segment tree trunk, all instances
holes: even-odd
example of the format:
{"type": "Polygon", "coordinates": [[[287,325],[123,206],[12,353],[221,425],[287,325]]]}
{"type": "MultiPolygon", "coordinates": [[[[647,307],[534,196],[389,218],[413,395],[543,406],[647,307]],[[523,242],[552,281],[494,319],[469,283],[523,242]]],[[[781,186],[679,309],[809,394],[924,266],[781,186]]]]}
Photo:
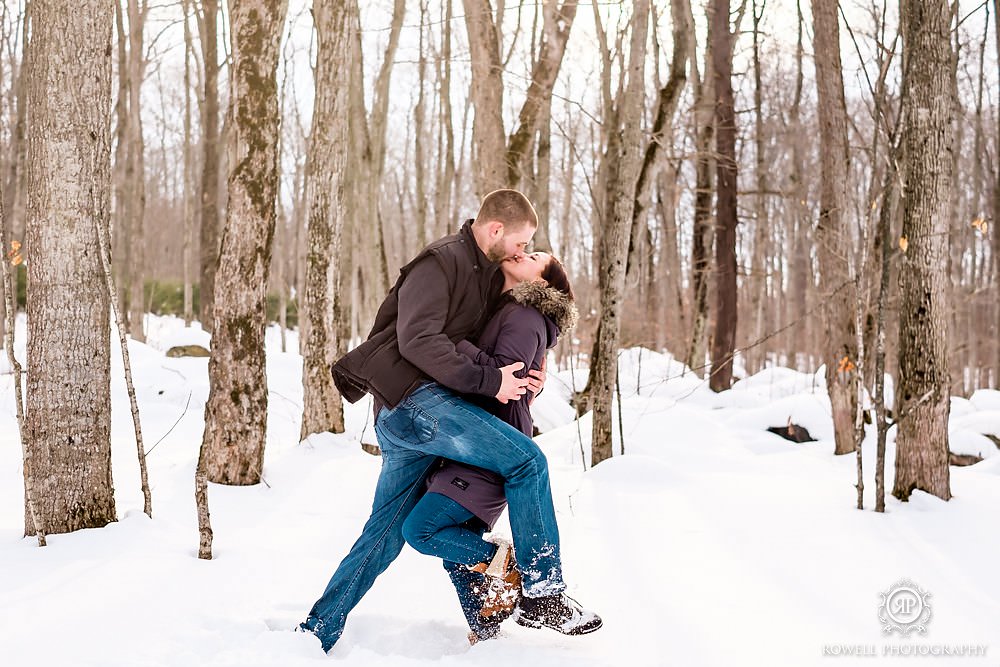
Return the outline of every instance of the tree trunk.
{"type": "Polygon", "coordinates": [[[612,457],[612,400],[617,374],[617,358],[621,320],[621,307],[624,295],[629,230],[631,226],[637,182],[641,165],[641,129],[649,4],[649,0],[639,0],[633,4],[632,28],[627,75],[628,83],[618,103],[616,116],[621,124],[611,132],[605,160],[610,158],[616,166],[608,183],[607,198],[609,209],[605,227],[600,236],[600,270],[598,280],[600,295],[600,317],[595,347],[599,352],[592,360],[590,372],[590,400],[593,410],[592,465],[612,457]]]}
{"type": "Polygon", "coordinates": [[[548,116],[551,110],[551,93],[562,62],[578,6],[577,0],[565,0],[561,5],[551,2],[542,4],[543,18],[543,33],[537,59],[533,63],[531,79],[519,116],[517,128],[511,136],[506,148],[507,182],[501,187],[518,188],[526,175],[524,167],[534,137],[544,123],[548,124],[548,116]]]}
{"type": "Polygon", "coordinates": [[[875,248],[879,255],[878,261],[880,278],[875,317],[874,392],[874,406],[877,430],[875,479],[876,485],[876,497],[875,512],[884,512],[885,485],[884,480],[886,439],[889,428],[885,399],[886,325],[886,311],[888,306],[890,283],[890,265],[891,221],[893,214],[897,174],[893,165],[897,164],[898,153],[894,136],[889,139],[889,162],[884,179],[884,185],[876,235],[877,239],[875,248]]]}
{"type": "Polygon", "coordinates": [[[129,282],[129,306],[127,318],[129,334],[136,340],[145,341],[143,326],[145,307],[144,291],[145,259],[145,209],[146,205],[144,144],[141,113],[141,87],[144,76],[144,57],[143,32],[147,7],[144,2],[141,7],[138,0],[127,0],[128,22],[128,106],[125,223],[129,228],[128,240],[129,282]]]}
{"type": "Polygon", "coordinates": [[[767,329],[766,315],[770,310],[766,307],[769,270],[767,244],[770,230],[767,197],[768,183],[765,153],[763,94],[760,56],[761,36],[760,26],[767,0],[761,0],[760,5],[754,0],[752,4],[753,36],[754,106],[754,172],[757,192],[754,197],[754,237],[752,250],[751,273],[749,282],[750,296],[750,320],[752,324],[752,334],[749,338],[750,348],[746,351],[745,360],[748,374],[754,374],[763,368],[766,358],[766,348],[763,342],[767,329]]]}
{"type": "Polygon", "coordinates": [[[494,20],[490,0],[464,0],[465,13],[471,57],[471,93],[475,111],[473,129],[475,192],[478,199],[494,190],[508,187],[508,175],[505,161],[506,139],[502,117],[503,91],[502,73],[497,26],[494,20]]]}
{"type": "Polygon", "coordinates": [[[716,317],[712,348],[712,368],[710,380],[711,390],[718,392],[728,389],[732,382],[737,316],[736,242],[737,210],[736,120],[732,87],[732,51],[729,18],[730,0],[713,0],[714,10],[712,18],[713,46],[712,61],[714,76],[716,106],[715,110],[717,169],[716,244],[716,317]]]}
{"type": "Polygon", "coordinates": [[[275,224],[275,207],[278,184],[278,111],[276,70],[287,5],[285,0],[233,0],[231,6],[232,74],[230,107],[231,129],[228,206],[216,282],[212,351],[209,363],[210,390],[205,412],[205,471],[208,481],[238,485],[257,484],[261,477],[265,444],[268,396],[265,363],[264,336],[266,309],[266,292],[275,224]]]}
{"type": "Polygon", "coordinates": [[[215,278],[219,260],[219,173],[220,151],[219,132],[218,53],[217,20],[219,8],[217,0],[202,0],[201,38],[204,74],[203,80],[202,159],[200,221],[200,243],[199,318],[203,329],[212,333],[214,304],[215,278]]]}
{"type": "Polygon", "coordinates": [[[349,136],[351,141],[345,185],[348,189],[346,198],[347,222],[359,222],[344,229],[345,238],[352,239],[351,266],[341,267],[341,275],[360,275],[362,281],[360,318],[366,323],[370,321],[389,288],[389,274],[380,198],[384,179],[390,88],[396,53],[405,16],[405,0],[395,0],[387,45],[372,92],[372,107],[370,113],[365,108],[361,37],[357,2],[353,0],[354,34],[352,41],[350,115],[349,136]],[[360,236],[370,232],[374,241],[362,242],[360,236]]]}
{"type": "Polygon", "coordinates": [[[417,101],[414,112],[414,138],[415,212],[415,232],[416,238],[414,254],[428,243],[427,179],[426,136],[427,132],[426,121],[427,97],[425,93],[427,60],[425,53],[425,39],[427,16],[427,0],[420,0],[420,21],[419,28],[417,101]]]}
{"type": "MultiPolygon", "coordinates": [[[[696,127],[696,154],[695,161],[696,181],[694,201],[691,265],[692,312],[689,344],[684,363],[693,370],[702,368],[705,360],[709,311],[708,306],[708,288],[710,273],[709,254],[713,245],[712,206],[712,148],[715,131],[713,103],[714,97],[714,78],[710,71],[713,49],[713,23],[710,19],[705,49],[706,70],[703,76],[698,75],[697,65],[698,61],[692,44],[692,52],[689,58],[692,64],[695,91],[694,120],[696,127]]],[[[693,15],[689,23],[694,24],[693,15]]]]}
{"type": "MultiPolygon", "coordinates": [[[[113,4],[105,0],[83,0],[73,4],[40,0],[34,1],[28,93],[27,246],[33,250],[28,265],[28,373],[25,423],[29,465],[25,477],[35,479],[40,523],[49,534],[103,526],[116,519],[111,467],[109,306],[100,260],[96,224],[106,225],[109,214],[111,75],[113,4]]],[[[26,507],[25,534],[36,533],[26,507]]]]}
{"type": "Polygon", "coordinates": [[[672,139],[673,119],[687,80],[687,64],[690,51],[690,35],[693,31],[693,22],[689,22],[691,11],[688,0],[671,0],[673,50],[668,80],[660,90],[650,140],[645,149],[637,182],[634,208],[630,227],[627,272],[627,278],[631,277],[637,263],[637,250],[639,243],[639,231],[650,203],[652,186],[655,181],[662,161],[661,157],[665,143],[672,139]]]}
{"type": "Polygon", "coordinates": [[[541,114],[538,130],[535,177],[535,197],[533,201],[539,221],[533,241],[533,247],[537,250],[553,253],[550,228],[551,202],[551,97],[544,104],[541,114]]]}
{"type": "MultiPolygon", "coordinates": [[[[995,134],[996,149],[994,154],[998,156],[995,166],[996,172],[993,196],[993,232],[991,257],[993,286],[994,294],[1000,293],[1000,128],[995,134]]],[[[1000,299],[994,299],[995,311],[993,340],[995,347],[993,361],[993,388],[1000,388],[1000,299]]],[[[995,30],[994,35],[1000,35],[1000,0],[994,0],[994,22],[995,30]]],[[[997,61],[1000,62],[1000,37],[996,37],[997,61]]]]}
{"type": "Polygon", "coordinates": [[[451,23],[453,8],[452,0],[445,0],[443,9],[442,42],[441,52],[438,62],[440,81],[439,87],[440,95],[439,131],[443,138],[440,159],[441,167],[435,192],[435,212],[439,223],[444,225],[443,234],[449,233],[454,223],[454,208],[452,199],[455,177],[453,114],[450,94],[451,86],[451,56],[452,52],[451,23]]]}
{"type": "MultiPolygon", "coordinates": [[[[801,122],[801,106],[803,87],[803,64],[804,56],[803,39],[804,23],[801,6],[801,0],[797,0],[796,82],[792,105],[789,112],[789,125],[793,134],[791,168],[787,186],[791,194],[791,240],[787,251],[790,255],[788,262],[788,297],[782,301],[782,325],[786,326],[804,316],[807,311],[807,286],[812,279],[809,269],[809,251],[807,233],[806,197],[808,192],[805,179],[803,136],[805,132],[801,122]]],[[[785,341],[785,348],[789,354],[789,365],[801,371],[805,365],[799,362],[799,353],[805,351],[805,341],[810,340],[808,331],[810,319],[806,319],[794,326],[790,326],[785,341]]]]}
{"type": "MultiPolygon", "coordinates": [[[[10,241],[18,238],[24,231],[23,225],[25,204],[26,162],[26,133],[27,121],[26,110],[28,62],[27,57],[30,39],[31,5],[30,0],[25,0],[23,14],[21,20],[21,64],[15,67],[12,61],[11,74],[12,87],[10,95],[13,106],[6,186],[3,193],[2,204],[6,218],[6,236],[0,240],[7,248],[10,241]]],[[[18,276],[17,271],[11,271],[11,288],[15,306],[17,308],[18,276]]],[[[13,61],[13,48],[10,55],[13,61]]]]}
{"type": "Polygon", "coordinates": [[[113,271],[118,292],[116,296],[119,311],[127,321],[128,316],[130,273],[130,230],[128,216],[127,172],[129,157],[129,94],[127,36],[123,14],[125,10],[120,1],[115,3],[115,21],[118,69],[117,96],[114,109],[116,125],[115,130],[115,147],[113,173],[114,195],[114,203],[112,231],[112,253],[113,271]]]}
{"type": "Polygon", "coordinates": [[[684,300],[678,237],[677,213],[679,165],[672,163],[659,174],[657,207],[658,217],[660,221],[659,268],[658,272],[662,281],[658,290],[658,313],[657,320],[663,325],[659,328],[656,343],[658,349],[677,350],[683,343],[683,332],[687,330],[687,308],[684,300]]]}
{"type": "Polygon", "coordinates": [[[844,213],[847,203],[848,140],[847,131],[847,116],[840,53],[838,9],[836,3],[820,0],[814,0],[812,6],[815,48],[820,149],[820,213],[815,235],[820,269],[820,291],[824,304],[824,361],[826,365],[826,382],[831,402],[835,436],[835,454],[846,454],[855,450],[854,421],[858,375],[858,352],[850,289],[845,284],[850,278],[847,256],[854,250],[844,213]]]}
{"type": "Polygon", "coordinates": [[[898,429],[894,496],[905,501],[916,488],[946,500],[951,497],[949,479],[948,418],[950,409],[948,351],[948,240],[953,160],[953,54],[950,39],[951,10],[947,0],[910,0],[901,6],[905,80],[902,100],[905,185],[903,200],[903,226],[904,252],[900,274],[900,295],[899,379],[897,393],[898,429]]]}
{"type": "Polygon", "coordinates": [[[191,198],[192,162],[191,131],[191,82],[190,77],[193,45],[189,22],[190,0],[184,0],[182,4],[184,16],[184,125],[182,206],[183,214],[183,247],[182,251],[183,301],[183,315],[186,327],[190,326],[193,319],[193,296],[191,272],[193,237],[192,203],[191,198]]]}
{"type": "Polygon", "coordinates": [[[342,277],[337,260],[341,255],[341,241],[344,218],[344,190],[343,175],[346,162],[348,97],[350,70],[342,65],[350,59],[352,22],[349,9],[344,3],[327,0],[315,0],[313,10],[318,42],[317,63],[315,71],[315,101],[310,138],[309,167],[307,171],[307,197],[309,209],[306,278],[304,299],[303,410],[300,441],[313,433],[328,431],[341,434],[345,429],[342,400],[330,377],[330,366],[346,349],[346,342],[341,335],[337,317],[345,307],[341,294],[342,277]]]}

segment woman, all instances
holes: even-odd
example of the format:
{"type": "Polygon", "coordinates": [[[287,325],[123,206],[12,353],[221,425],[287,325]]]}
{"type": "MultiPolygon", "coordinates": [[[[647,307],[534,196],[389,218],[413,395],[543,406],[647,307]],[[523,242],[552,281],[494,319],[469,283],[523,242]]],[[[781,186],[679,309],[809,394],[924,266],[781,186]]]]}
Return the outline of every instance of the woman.
{"type": "MultiPolygon", "coordinates": [[[[493,472],[443,459],[427,479],[427,492],[407,517],[402,529],[405,540],[419,552],[442,558],[455,587],[471,630],[469,638],[472,643],[496,636],[501,622],[511,614],[520,592],[520,577],[514,564],[509,542],[503,540],[487,541],[481,536],[493,527],[506,505],[503,478],[493,472]]],[[[575,326],[578,316],[573,294],[565,269],[556,258],[546,253],[534,252],[517,261],[505,260],[501,266],[505,279],[503,299],[475,345],[467,341],[459,342],[457,349],[481,365],[500,367],[521,361],[526,366],[520,375],[541,367],[547,350],[555,345],[559,336],[575,326]]],[[[485,409],[531,437],[534,429],[529,407],[534,395],[529,392],[519,400],[502,404],[493,399],[472,400],[485,409]]]]}

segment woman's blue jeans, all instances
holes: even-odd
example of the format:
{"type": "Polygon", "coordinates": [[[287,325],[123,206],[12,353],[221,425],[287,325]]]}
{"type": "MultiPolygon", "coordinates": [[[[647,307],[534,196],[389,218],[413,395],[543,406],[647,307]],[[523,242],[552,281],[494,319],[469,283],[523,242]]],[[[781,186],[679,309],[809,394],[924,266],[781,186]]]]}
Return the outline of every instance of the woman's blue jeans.
{"type": "Polygon", "coordinates": [[[402,533],[406,542],[420,553],[467,566],[485,562],[491,559],[496,550],[495,545],[482,539],[483,529],[479,526],[475,531],[468,523],[476,519],[475,515],[456,501],[442,494],[432,492],[424,494],[402,524],[402,533]]]}
{"type": "Polygon", "coordinates": [[[562,577],[558,532],[545,456],[529,437],[435,382],[422,385],[393,409],[383,408],[376,417],[375,428],[382,454],[382,465],[370,516],[360,536],[337,569],[319,600],[314,604],[302,628],[317,634],[326,652],[339,640],[348,614],[379,576],[399,554],[404,543],[401,525],[424,492],[424,479],[438,457],[448,458],[496,472],[504,477],[513,539],[522,578],[522,593],[530,597],[557,594],[566,589],[562,577]]]}
{"type": "Polygon", "coordinates": [[[403,535],[407,543],[421,553],[440,558],[453,583],[459,602],[470,628],[480,640],[492,638],[499,632],[500,621],[480,616],[483,598],[481,594],[489,585],[486,576],[472,571],[466,567],[490,560],[496,550],[495,545],[482,539],[486,525],[471,512],[449,497],[431,492],[424,495],[407,517],[402,526],[403,535]]]}

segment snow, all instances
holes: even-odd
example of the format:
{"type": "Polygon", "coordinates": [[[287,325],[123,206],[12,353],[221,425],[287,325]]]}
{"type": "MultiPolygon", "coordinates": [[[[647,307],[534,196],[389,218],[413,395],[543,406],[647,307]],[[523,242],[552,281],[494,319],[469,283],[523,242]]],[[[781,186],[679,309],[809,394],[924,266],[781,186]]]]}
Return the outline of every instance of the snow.
{"type": "MultiPolygon", "coordinates": [[[[209,485],[216,559],[198,561],[193,479],[207,393],[207,358],[167,359],[163,353],[171,345],[207,342],[204,333],[174,318],[150,318],[149,344],[129,343],[147,449],[154,519],[143,514],[131,420],[118,355],[113,360],[113,465],[119,521],[105,528],[50,536],[43,550],[23,536],[22,474],[10,374],[0,378],[0,651],[4,665],[193,665],[230,666],[339,664],[360,666],[465,665],[625,666],[923,664],[924,659],[883,657],[885,646],[986,645],[986,657],[935,658],[932,664],[995,665],[1000,646],[1000,586],[996,556],[1000,549],[1000,455],[983,433],[998,434],[1000,392],[978,392],[951,417],[952,449],[991,456],[975,466],[951,469],[950,503],[917,491],[907,504],[888,496],[886,514],[874,513],[874,432],[863,450],[865,511],[855,509],[856,457],[833,457],[833,435],[822,377],[779,368],[764,370],[719,396],[670,356],[636,349],[622,351],[624,456],[615,426],[615,457],[590,470],[590,414],[575,422],[568,402],[573,384],[584,386],[586,368],[554,372],[534,407],[544,432],[537,440],[549,459],[569,593],[604,617],[605,628],[580,638],[504,624],[506,638],[468,647],[463,618],[440,563],[406,548],[351,615],[344,636],[328,657],[311,636],[289,631],[309,609],[367,518],[380,460],[361,451],[358,441],[372,442],[369,401],[347,407],[347,433],[298,439],[302,393],[297,338],[290,332],[283,354],[277,329],[268,329],[269,430],[263,485],[238,488],[209,485]],[[881,593],[905,577],[929,592],[933,614],[926,637],[882,636],[877,615],[881,593]],[[808,427],[818,442],[792,444],[762,429],[789,421],[808,427]],[[823,655],[849,645],[875,648],[878,658],[823,655]]],[[[886,483],[892,489],[895,428],[888,435],[886,483]]]]}

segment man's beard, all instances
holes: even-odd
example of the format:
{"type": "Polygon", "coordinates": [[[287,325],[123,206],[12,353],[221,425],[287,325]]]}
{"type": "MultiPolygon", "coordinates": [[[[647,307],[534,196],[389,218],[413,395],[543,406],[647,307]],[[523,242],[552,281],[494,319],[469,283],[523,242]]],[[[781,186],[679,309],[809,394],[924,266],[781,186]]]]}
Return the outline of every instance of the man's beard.
{"type": "Polygon", "coordinates": [[[507,257],[505,251],[503,239],[501,238],[493,243],[487,250],[486,255],[488,260],[494,263],[500,263],[507,257]]]}

